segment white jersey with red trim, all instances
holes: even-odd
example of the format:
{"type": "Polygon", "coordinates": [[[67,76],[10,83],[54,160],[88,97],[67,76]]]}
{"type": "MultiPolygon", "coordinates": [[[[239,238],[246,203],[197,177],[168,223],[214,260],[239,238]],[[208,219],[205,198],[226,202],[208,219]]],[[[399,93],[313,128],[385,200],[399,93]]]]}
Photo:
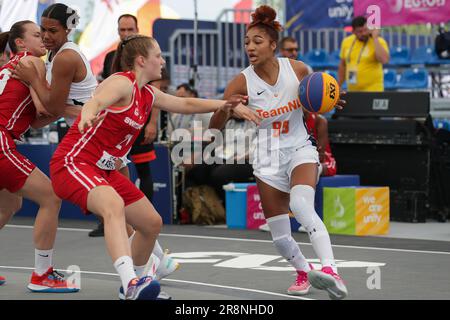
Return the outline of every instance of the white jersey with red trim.
{"type": "Polygon", "coordinates": [[[277,81],[273,86],[268,84],[257,75],[252,66],[247,67],[242,73],[245,76],[249,101],[248,105],[263,118],[257,132],[257,148],[271,150],[275,150],[301,146],[310,138],[303,118],[303,112],[299,98],[298,89],[300,83],[288,59],[286,58],[278,58],[279,70],[277,81]]]}
{"type": "Polygon", "coordinates": [[[116,73],[116,75],[127,77],[133,84],[133,90],[132,101],[128,106],[120,107],[109,107],[101,112],[99,115],[105,115],[105,118],[89,129],[83,134],[79,133],[78,124],[81,118],[79,116],[56,150],[54,155],[51,161],[56,161],[64,158],[65,165],[68,166],[81,162],[89,165],[95,165],[104,170],[115,170],[117,160],[127,155],[130,150],[140,131],[144,126],[149,116],[154,100],[154,94],[150,85],[145,85],[140,91],[135,78],[135,74],[131,72],[116,73]]]}

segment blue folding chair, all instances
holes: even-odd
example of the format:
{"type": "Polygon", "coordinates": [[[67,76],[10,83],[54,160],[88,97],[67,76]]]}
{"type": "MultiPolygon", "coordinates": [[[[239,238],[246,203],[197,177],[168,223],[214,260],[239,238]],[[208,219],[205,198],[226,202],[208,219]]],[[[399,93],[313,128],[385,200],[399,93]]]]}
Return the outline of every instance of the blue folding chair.
{"type": "Polygon", "coordinates": [[[388,64],[390,66],[403,66],[410,65],[410,52],[408,48],[399,46],[400,47],[395,47],[390,50],[390,60],[388,64]]]}
{"type": "Polygon", "coordinates": [[[305,63],[309,64],[313,69],[318,68],[326,68],[330,66],[329,57],[327,52],[323,50],[315,50],[308,52],[304,57],[304,59],[305,63]]]}
{"type": "Polygon", "coordinates": [[[412,54],[410,62],[412,64],[431,65],[435,65],[439,64],[439,60],[440,60],[435,52],[434,48],[433,48],[429,46],[423,46],[415,49],[412,54]]]}
{"type": "Polygon", "coordinates": [[[340,58],[340,51],[339,49],[334,51],[329,55],[329,64],[334,68],[338,68],[341,59],[340,58]]]}
{"type": "Polygon", "coordinates": [[[389,69],[384,69],[384,86],[385,90],[393,90],[397,88],[397,75],[395,70],[389,69]]]}
{"type": "Polygon", "coordinates": [[[404,70],[400,77],[400,79],[397,84],[397,88],[402,89],[427,89],[429,81],[429,75],[427,70],[422,68],[412,68],[404,70]]]}

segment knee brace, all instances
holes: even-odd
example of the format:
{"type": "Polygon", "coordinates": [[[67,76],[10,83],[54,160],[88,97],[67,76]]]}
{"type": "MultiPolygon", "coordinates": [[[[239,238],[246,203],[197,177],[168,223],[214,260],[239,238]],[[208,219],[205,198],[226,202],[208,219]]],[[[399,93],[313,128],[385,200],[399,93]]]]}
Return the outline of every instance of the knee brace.
{"type": "Polygon", "coordinates": [[[290,261],[300,254],[300,250],[297,244],[292,237],[293,236],[287,236],[273,241],[275,247],[281,256],[287,260],[288,261],[290,261]]]}
{"type": "Polygon", "coordinates": [[[322,221],[317,214],[314,207],[314,198],[315,192],[313,188],[309,186],[305,185],[296,185],[291,189],[290,198],[290,207],[297,221],[306,229],[310,236],[314,236],[315,234],[319,234],[323,232],[327,232],[325,226],[322,221]]]}
{"type": "Polygon", "coordinates": [[[266,219],[269,226],[273,241],[275,247],[282,257],[286,258],[288,261],[294,258],[299,251],[298,246],[292,238],[291,233],[290,224],[290,220],[288,214],[281,215],[266,219]]]}

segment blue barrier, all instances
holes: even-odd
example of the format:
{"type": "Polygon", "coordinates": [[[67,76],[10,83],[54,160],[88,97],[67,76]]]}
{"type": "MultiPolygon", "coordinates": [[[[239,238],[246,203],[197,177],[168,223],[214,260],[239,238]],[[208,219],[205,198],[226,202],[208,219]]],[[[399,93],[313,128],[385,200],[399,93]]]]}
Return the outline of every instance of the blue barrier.
{"type": "MultiPolygon", "coordinates": [[[[166,146],[155,144],[155,150],[158,158],[150,164],[154,182],[154,194],[152,203],[161,216],[165,224],[171,224],[173,221],[173,206],[172,169],[170,157],[170,151],[166,146]]],[[[57,147],[57,144],[43,145],[34,145],[25,144],[17,146],[19,151],[35,164],[48,176],[49,174],[49,163],[52,156],[57,147]]],[[[67,201],[63,201],[62,207],[60,213],[60,218],[65,219],[79,219],[96,220],[94,215],[85,216],[78,207],[67,201]]],[[[34,203],[28,200],[24,199],[22,208],[15,216],[36,216],[38,206],[34,203]]],[[[134,165],[130,163],[129,168],[132,181],[136,183],[137,177],[134,165]]]]}

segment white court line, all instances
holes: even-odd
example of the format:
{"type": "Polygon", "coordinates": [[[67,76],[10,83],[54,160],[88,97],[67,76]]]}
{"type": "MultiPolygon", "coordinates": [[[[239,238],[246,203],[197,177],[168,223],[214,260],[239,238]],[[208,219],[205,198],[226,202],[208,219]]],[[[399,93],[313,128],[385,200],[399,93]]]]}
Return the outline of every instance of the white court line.
{"type": "MultiPolygon", "coordinates": [[[[390,251],[399,252],[418,253],[435,254],[446,255],[450,255],[450,252],[434,251],[417,250],[403,249],[387,248],[375,247],[355,246],[345,245],[339,245],[333,244],[332,247],[339,248],[346,248],[366,250],[390,251]]],[[[270,240],[249,239],[237,238],[218,237],[210,236],[186,235],[180,234],[168,234],[162,233],[158,236],[169,237],[190,238],[212,240],[237,241],[246,242],[269,243],[274,243],[270,240]]],[[[69,228],[58,228],[59,231],[68,231],[85,232],[89,232],[93,230],[89,229],[69,228]]],[[[12,225],[6,225],[5,227],[15,228],[32,229],[34,226],[12,225]]],[[[311,246],[311,243],[297,242],[297,244],[302,245],[306,245],[311,246]]]]}
{"type": "MultiPolygon", "coordinates": [[[[89,232],[93,230],[91,229],[73,228],[64,228],[58,227],[58,231],[65,231],[84,232],[89,232]]],[[[34,227],[35,226],[19,225],[14,225],[6,224],[5,227],[21,229],[33,229],[34,227]]]]}
{"type": "MultiPolygon", "coordinates": [[[[164,279],[161,281],[173,282],[211,287],[227,289],[242,291],[262,294],[283,297],[294,299],[305,300],[315,300],[317,299],[306,298],[304,297],[294,296],[272,292],[260,290],[237,287],[219,285],[199,282],[190,281],[173,279],[164,279]]],[[[87,274],[100,275],[113,276],[118,277],[118,274],[113,273],[109,273],[89,271],[80,271],[81,274],[87,274]]],[[[34,270],[34,268],[26,267],[4,266],[0,266],[0,269],[5,269],[28,270],[34,270]]],[[[57,271],[68,272],[69,270],[56,269],[57,271]]],[[[70,270],[71,273],[74,270],[70,270]]]]}

